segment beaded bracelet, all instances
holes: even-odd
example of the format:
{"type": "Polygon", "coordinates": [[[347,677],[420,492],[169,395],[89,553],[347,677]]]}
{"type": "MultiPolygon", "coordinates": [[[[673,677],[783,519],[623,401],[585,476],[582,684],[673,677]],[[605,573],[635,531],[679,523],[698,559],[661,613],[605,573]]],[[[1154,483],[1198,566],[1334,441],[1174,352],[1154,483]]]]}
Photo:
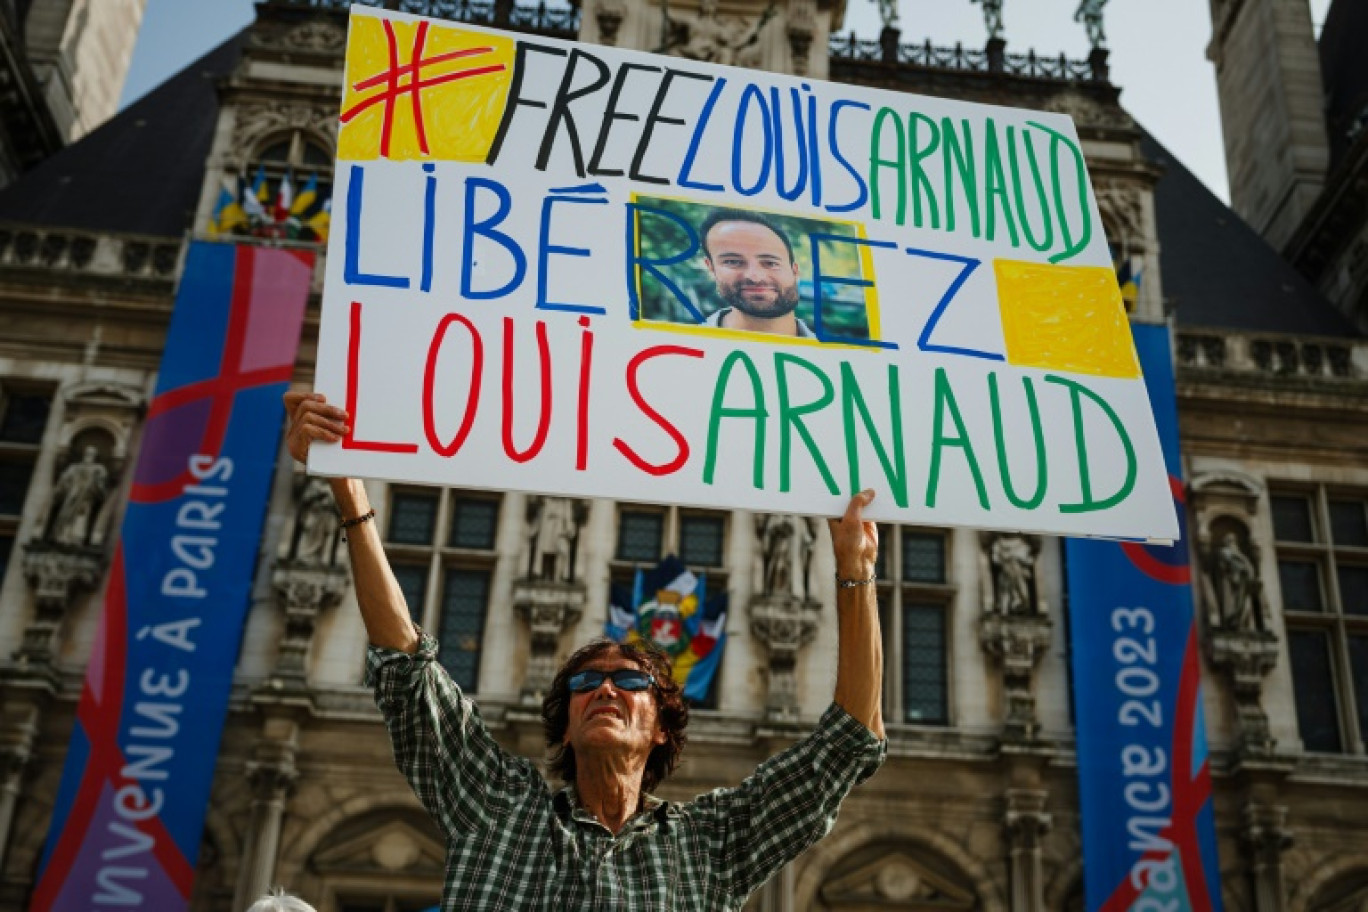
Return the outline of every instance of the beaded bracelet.
{"type": "Polygon", "coordinates": [[[853,588],[858,586],[874,584],[877,580],[877,575],[872,575],[866,579],[843,579],[837,574],[835,578],[839,589],[853,588]]]}
{"type": "Polygon", "coordinates": [[[346,530],[369,521],[375,518],[377,512],[371,508],[368,512],[352,519],[343,519],[340,524],[340,527],[343,531],[342,539],[344,542],[348,540],[345,534],[346,530]]]}

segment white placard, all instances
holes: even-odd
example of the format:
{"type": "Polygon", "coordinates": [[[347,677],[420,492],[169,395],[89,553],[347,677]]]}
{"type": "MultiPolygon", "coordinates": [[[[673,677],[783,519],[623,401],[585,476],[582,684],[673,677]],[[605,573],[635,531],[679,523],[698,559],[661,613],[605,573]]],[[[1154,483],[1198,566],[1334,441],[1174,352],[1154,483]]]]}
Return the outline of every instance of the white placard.
{"type": "Polygon", "coordinates": [[[402,481],[833,516],[863,486],[881,492],[869,514],[878,520],[1160,540],[1177,537],[1176,518],[1151,411],[1077,135],[1068,117],[834,84],[352,7],[316,387],[353,414],[352,436],[340,446],[313,447],[310,470],[402,481]]]}

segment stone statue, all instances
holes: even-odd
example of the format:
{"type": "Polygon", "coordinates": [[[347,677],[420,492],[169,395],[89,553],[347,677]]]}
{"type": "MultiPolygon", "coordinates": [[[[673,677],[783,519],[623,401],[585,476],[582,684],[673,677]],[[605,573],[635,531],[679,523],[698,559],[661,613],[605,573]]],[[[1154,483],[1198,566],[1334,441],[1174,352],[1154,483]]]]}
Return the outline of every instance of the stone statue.
{"type": "Polygon", "coordinates": [[[323,478],[311,477],[305,480],[300,491],[288,556],[291,561],[332,565],[335,561],[336,548],[340,538],[339,515],[327,482],[323,478]]]}
{"type": "Polygon", "coordinates": [[[93,446],[86,446],[82,461],[67,466],[60,475],[54,487],[46,541],[61,545],[84,546],[89,544],[97,517],[109,490],[109,472],[98,460],[98,449],[93,446]]]}
{"type": "Polygon", "coordinates": [[[883,29],[896,28],[899,21],[898,6],[898,0],[875,0],[877,5],[883,29]]]}
{"type": "Polygon", "coordinates": [[[777,11],[773,2],[762,13],[754,25],[748,28],[745,18],[718,15],[717,0],[701,0],[699,13],[683,21],[667,18],[667,32],[673,36],[660,50],[688,59],[726,65],[755,66],[759,64],[758,42],[761,31],[777,11]]]}
{"type": "Polygon", "coordinates": [[[1255,565],[1242,551],[1237,535],[1232,532],[1225,532],[1211,562],[1211,571],[1217,601],[1220,607],[1221,627],[1231,631],[1257,631],[1263,627],[1260,599],[1262,588],[1255,565]]]}
{"type": "Polygon", "coordinates": [[[1036,549],[1027,538],[1017,535],[1001,535],[994,539],[989,550],[989,560],[992,566],[994,589],[994,610],[1001,615],[1027,615],[1036,613],[1032,595],[1036,549]]]}
{"type": "Polygon", "coordinates": [[[762,560],[762,591],[771,594],[792,594],[793,585],[793,546],[795,530],[792,517],[781,514],[758,514],[755,520],[757,537],[760,543],[762,560]]]}
{"type": "Polygon", "coordinates": [[[1103,10],[1108,0],[1081,0],[1074,17],[1076,22],[1082,22],[1086,29],[1090,43],[1093,48],[1099,48],[1105,44],[1106,38],[1103,28],[1103,10]]]}
{"type": "Polygon", "coordinates": [[[987,32],[990,40],[1000,38],[1003,32],[1003,23],[1002,12],[1003,0],[971,0],[972,3],[982,3],[987,32]]]}
{"type": "Polygon", "coordinates": [[[577,547],[580,528],[587,517],[587,504],[567,498],[557,497],[529,496],[525,513],[529,546],[528,578],[559,582],[574,582],[574,553],[577,547]]]}

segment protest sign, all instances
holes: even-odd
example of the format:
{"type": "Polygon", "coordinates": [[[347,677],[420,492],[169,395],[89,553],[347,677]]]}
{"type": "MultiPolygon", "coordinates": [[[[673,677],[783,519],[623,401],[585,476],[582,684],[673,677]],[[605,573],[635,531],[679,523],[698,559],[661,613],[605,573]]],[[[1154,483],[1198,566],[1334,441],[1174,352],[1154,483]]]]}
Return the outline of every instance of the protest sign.
{"type": "Polygon", "coordinates": [[[1157,435],[1078,138],[1068,117],[840,85],[352,8],[316,388],[352,413],[352,431],[340,446],[313,448],[310,470],[417,482],[798,513],[838,514],[852,491],[871,486],[882,492],[869,514],[880,520],[1168,540],[1178,532],[1157,435]]]}

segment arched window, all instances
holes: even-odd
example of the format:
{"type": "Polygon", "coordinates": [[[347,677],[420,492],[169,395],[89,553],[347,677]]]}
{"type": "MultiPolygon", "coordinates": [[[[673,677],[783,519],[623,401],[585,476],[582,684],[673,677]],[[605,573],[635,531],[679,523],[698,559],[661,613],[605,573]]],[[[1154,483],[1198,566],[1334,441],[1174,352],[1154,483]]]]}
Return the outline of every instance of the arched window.
{"type": "Polygon", "coordinates": [[[244,173],[226,181],[211,220],[210,233],[307,242],[326,242],[330,230],[333,156],[319,139],[301,128],[286,134],[277,134],[264,144],[244,173]]]}

